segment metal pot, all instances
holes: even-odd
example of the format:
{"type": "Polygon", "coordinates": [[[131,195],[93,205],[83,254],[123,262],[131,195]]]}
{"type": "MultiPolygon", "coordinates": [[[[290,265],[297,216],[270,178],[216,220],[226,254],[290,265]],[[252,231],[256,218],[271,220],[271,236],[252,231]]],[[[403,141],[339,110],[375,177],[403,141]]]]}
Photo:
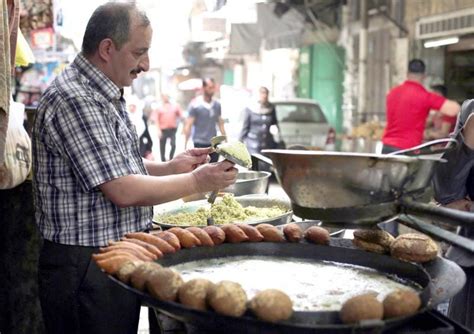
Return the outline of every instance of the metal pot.
{"type": "Polygon", "coordinates": [[[255,154],[254,157],[272,165],[276,170],[277,179],[290,198],[292,202],[302,207],[317,208],[337,208],[360,207],[373,204],[388,202],[407,194],[414,195],[422,193],[430,184],[434,163],[445,161],[437,157],[422,157],[427,154],[431,155],[448,151],[457,144],[456,140],[448,138],[433,141],[408,149],[399,151],[386,155],[316,151],[311,151],[303,149],[295,150],[263,150],[262,153],[272,158],[270,163],[267,158],[255,154]]]}
{"type": "Polygon", "coordinates": [[[242,171],[238,173],[236,183],[233,184],[222,190],[222,192],[227,192],[232,193],[236,196],[241,196],[251,194],[263,194],[266,192],[269,180],[271,173],[263,171],[242,171]]]}
{"type": "MultiPolygon", "coordinates": [[[[253,194],[262,194],[266,193],[270,176],[271,176],[271,173],[263,171],[240,171],[237,176],[236,183],[226,188],[219,191],[219,193],[231,193],[237,196],[241,196],[253,194]]],[[[188,202],[200,200],[205,199],[207,193],[199,193],[191,195],[182,198],[184,202],[188,202]]]]}
{"type": "Polygon", "coordinates": [[[302,207],[319,208],[338,208],[362,206],[377,203],[392,201],[403,194],[423,192],[430,182],[433,165],[441,159],[435,158],[378,155],[374,154],[342,153],[318,151],[290,150],[266,150],[263,152],[272,159],[278,181],[293,203],[302,207]]]}
{"type": "MultiPolygon", "coordinates": [[[[443,162],[441,158],[349,153],[344,153],[296,150],[264,150],[263,152],[271,158],[279,183],[290,198],[295,215],[304,218],[321,220],[325,223],[340,224],[347,228],[373,227],[381,221],[396,217],[401,214],[413,215],[456,225],[474,226],[474,215],[423,203],[428,201],[429,197],[423,196],[430,184],[434,163],[443,162]]],[[[472,252],[474,248],[474,242],[469,240],[459,240],[453,243],[454,234],[440,229],[436,231],[421,224],[412,224],[418,230],[438,237],[450,243],[459,245],[472,252]]],[[[405,154],[411,154],[433,143],[401,152],[405,154]]]]}

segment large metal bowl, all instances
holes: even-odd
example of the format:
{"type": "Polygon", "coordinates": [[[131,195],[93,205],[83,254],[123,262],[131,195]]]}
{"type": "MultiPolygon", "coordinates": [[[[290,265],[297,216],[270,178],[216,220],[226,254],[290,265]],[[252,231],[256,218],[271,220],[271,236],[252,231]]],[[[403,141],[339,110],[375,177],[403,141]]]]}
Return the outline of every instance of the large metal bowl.
{"type": "Polygon", "coordinates": [[[314,151],[282,150],[264,150],[263,152],[272,159],[278,181],[293,203],[302,207],[313,208],[333,208],[358,207],[378,203],[390,202],[404,194],[422,191],[429,185],[434,164],[440,160],[435,158],[381,155],[314,151]]]}
{"type": "MultiPolygon", "coordinates": [[[[262,194],[266,193],[271,173],[264,171],[239,171],[236,182],[230,186],[223,189],[219,192],[226,193],[231,193],[235,196],[242,196],[252,194],[262,194]]],[[[201,200],[206,198],[206,193],[199,193],[184,197],[183,200],[186,202],[201,200]]]]}
{"type": "Polygon", "coordinates": [[[251,194],[264,194],[266,191],[271,173],[263,171],[243,171],[238,173],[236,182],[230,186],[222,190],[222,192],[227,192],[232,193],[236,196],[241,196],[251,194]]]}

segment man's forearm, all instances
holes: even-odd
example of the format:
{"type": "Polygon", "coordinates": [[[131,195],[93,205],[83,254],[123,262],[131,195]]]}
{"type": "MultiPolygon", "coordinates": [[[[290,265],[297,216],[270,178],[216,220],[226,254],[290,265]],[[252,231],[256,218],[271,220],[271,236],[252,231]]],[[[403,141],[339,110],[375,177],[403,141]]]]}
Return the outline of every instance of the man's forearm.
{"type": "Polygon", "coordinates": [[[194,121],[195,120],[187,118],[189,119],[186,119],[183,129],[183,131],[185,139],[185,150],[188,146],[188,142],[190,137],[192,124],[193,124],[194,121]]]}
{"type": "Polygon", "coordinates": [[[183,131],[184,133],[184,139],[185,149],[187,149],[189,148],[188,144],[190,140],[191,136],[191,128],[189,127],[185,127],[183,131]]]}
{"type": "Polygon", "coordinates": [[[101,191],[114,203],[120,207],[143,206],[150,206],[159,204],[178,199],[197,192],[194,177],[190,172],[186,174],[172,175],[164,177],[160,177],[145,175],[128,175],[108,182],[100,186],[101,191]]]}
{"type": "Polygon", "coordinates": [[[148,172],[150,176],[163,176],[172,174],[172,171],[171,171],[169,162],[161,162],[153,161],[143,158],[144,165],[148,172]]]}
{"type": "Polygon", "coordinates": [[[450,100],[446,100],[441,107],[440,110],[441,113],[448,116],[457,116],[460,110],[461,109],[459,104],[457,102],[450,100]]]}
{"type": "Polygon", "coordinates": [[[219,122],[219,129],[221,133],[221,135],[225,136],[226,134],[224,123],[223,119],[222,121],[221,119],[219,122]]]}

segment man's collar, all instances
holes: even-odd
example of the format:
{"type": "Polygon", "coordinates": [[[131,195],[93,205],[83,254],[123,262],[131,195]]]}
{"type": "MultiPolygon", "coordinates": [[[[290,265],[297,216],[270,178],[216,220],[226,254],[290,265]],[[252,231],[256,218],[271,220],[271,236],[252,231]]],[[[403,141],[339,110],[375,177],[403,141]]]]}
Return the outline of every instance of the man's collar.
{"type": "Polygon", "coordinates": [[[119,99],[123,96],[123,89],[119,89],[117,85],[100,70],[94,65],[81,53],[79,53],[74,60],[73,64],[77,67],[80,72],[88,78],[89,82],[93,84],[97,89],[100,93],[110,100],[119,99]]]}
{"type": "Polygon", "coordinates": [[[406,79],[405,82],[406,83],[412,84],[420,86],[424,87],[422,86],[424,85],[420,82],[415,80],[410,79],[406,79]]]}

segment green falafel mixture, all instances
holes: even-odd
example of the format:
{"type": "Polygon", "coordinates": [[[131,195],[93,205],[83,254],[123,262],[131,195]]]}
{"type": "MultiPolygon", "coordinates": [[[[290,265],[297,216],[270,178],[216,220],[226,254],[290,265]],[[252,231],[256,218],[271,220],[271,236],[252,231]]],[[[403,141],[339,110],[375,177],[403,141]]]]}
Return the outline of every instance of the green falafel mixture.
{"type": "Polygon", "coordinates": [[[200,208],[196,211],[192,213],[181,213],[170,215],[164,215],[160,218],[162,222],[170,225],[183,226],[207,226],[207,219],[210,215],[214,219],[214,223],[220,225],[235,222],[245,222],[250,220],[265,219],[276,217],[284,214],[287,210],[276,206],[265,208],[259,208],[251,206],[245,207],[238,203],[232,195],[227,194],[222,197],[222,200],[214,202],[210,209],[204,208],[200,208]]]}
{"type": "Polygon", "coordinates": [[[239,141],[235,141],[221,144],[218,146],[218,150],[237,159],[242,162],[244,167],[251,168],[252,164],[251,157],[245,144],[239,141]]]}

